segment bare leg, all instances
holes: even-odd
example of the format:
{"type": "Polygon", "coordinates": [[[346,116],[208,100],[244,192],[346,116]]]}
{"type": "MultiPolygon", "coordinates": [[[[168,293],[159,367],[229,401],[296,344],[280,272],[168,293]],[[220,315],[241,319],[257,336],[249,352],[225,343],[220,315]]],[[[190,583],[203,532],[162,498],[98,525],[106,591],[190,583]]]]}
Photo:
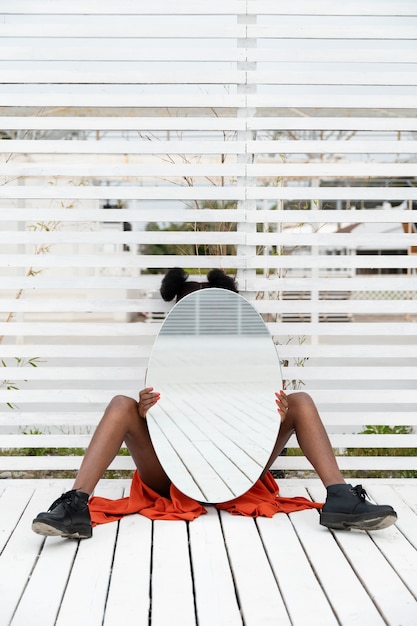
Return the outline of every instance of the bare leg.
{"type": "Polygon", "coordinates": [[[269,468],[284,448],[291,435],[295,433],[301,449],[316,471],[325,486],[344,483],[345,481],[339,470],[329,439],[313,400],[306,392],[296,392],[287,396],[288,404],[288,410],[280,430],[274,449],[267,466],[269,468]]]}
{"type": "Polygon", "coordinates": [[[134,399],[124,396],[115,396],[108,406],[94,434],[84,457],[73,487],[74,489],[91,494],[100,478],[118,453],[124,440],[133,459],[141,477],[147,485],[162,495],[169,495],[170,481],[163,469],[157,457],[149,436],[146,420],[139,416],[138,403],[134,399]]]}

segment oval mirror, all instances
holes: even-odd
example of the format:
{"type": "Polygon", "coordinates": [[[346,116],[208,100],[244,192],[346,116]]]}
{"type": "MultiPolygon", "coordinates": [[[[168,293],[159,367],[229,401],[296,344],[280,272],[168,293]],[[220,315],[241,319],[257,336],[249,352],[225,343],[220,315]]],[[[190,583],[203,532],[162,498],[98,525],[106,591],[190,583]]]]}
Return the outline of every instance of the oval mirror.
{"type": "Polygon", "coordinates": [[[247,300],[235,292],[217,288],[210,288],[194,292],[180,300],[168,314],[154,343],[147,371],[146,386],[151,386],[161,393],[161,399],[148,413],[149,432],[159,460],[173,483],[181,492],[202,503],[219,503],[233,499],[249,490],[262,474],[272,452],[279,430],[280,418],[276,408],[274,393],[281,388],[281,375],[279,361],[274,343],[262,318],[247,300]]]}

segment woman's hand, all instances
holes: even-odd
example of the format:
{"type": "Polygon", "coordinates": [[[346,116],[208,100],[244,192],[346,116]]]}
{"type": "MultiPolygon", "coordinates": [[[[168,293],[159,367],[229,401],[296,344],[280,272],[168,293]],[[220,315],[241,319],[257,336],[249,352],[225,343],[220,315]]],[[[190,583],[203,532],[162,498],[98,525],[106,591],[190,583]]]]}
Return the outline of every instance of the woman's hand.
{"type": "Polygon", "coordinates": [[[275,394],[276,398],[275,401],[278,408],[278,411],[281,417],[281,423],[285,420],[289,406],[288,398],[286,394],[282,389],[279,393],[277,391],[275,394]]]}
{"type": "Polygon", "coordinates": [[[149,387],[140,391],[139,396],[138,411],[139,415],[142,419],[146,419],[147,413],[149,409],[157,403],[160,398],[160,393],[154,391],[154,387],[149,387]]]}

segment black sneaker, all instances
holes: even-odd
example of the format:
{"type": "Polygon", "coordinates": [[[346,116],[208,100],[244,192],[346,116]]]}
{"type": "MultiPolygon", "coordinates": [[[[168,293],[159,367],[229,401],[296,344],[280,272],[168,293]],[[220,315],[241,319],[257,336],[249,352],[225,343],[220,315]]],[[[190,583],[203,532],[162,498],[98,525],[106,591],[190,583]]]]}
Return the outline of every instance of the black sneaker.
{"type": "Polygon", "coordinates": [[[91,519],[88,507],[89,494],[73,490],[65,493],[53,503],[47,512],[42,512],[33,520],[32,529],[37,534],[48,536],[60,536],[73,539],[81,539],[90,538],[92,535],[91,519]]]}
{"type": "Polygon", "coordinates": [[[360,484],[354,487],[349,484],[338,484],[327,487],[327,499],[320,513],[320,524],[332,529],[351,530],[349,529],[374,530],[383,529],[395,523],[397,515],[393,508],[388,505],[376,505],[366,500],[367,494],[360,484]]]}

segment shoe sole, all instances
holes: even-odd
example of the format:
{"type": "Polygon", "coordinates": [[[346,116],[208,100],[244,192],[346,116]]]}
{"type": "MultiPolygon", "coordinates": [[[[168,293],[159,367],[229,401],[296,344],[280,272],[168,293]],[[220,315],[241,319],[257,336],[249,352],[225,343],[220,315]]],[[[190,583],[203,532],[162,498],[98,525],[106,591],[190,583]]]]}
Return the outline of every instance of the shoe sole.
{"type": "Polygon", "coordinates": [[[92,534],[92,530],[91,527],[80,529],[76,531],[63,530],[52,526],[44,522],[38,521],[35,520],[32,525],[32,530],[37,534],[45,536],[59,536],[64,538],[75,539],[84,539],[91,538],[92,534]]]}
{"type": "Polygon", "coordinates": [[[351,519],[347,520],[345,515],[341,514],[330,514],[322,513],[320,517],[320,524],[330,529],[339,530],[348,530],[355,529],[368,531],[375,530],[380,530],[388,527],[394,524],[397,520],[397,516],[395,512],[382,516],[365,518],[359,515],[357,516],[351,516],[351,519]]]}

